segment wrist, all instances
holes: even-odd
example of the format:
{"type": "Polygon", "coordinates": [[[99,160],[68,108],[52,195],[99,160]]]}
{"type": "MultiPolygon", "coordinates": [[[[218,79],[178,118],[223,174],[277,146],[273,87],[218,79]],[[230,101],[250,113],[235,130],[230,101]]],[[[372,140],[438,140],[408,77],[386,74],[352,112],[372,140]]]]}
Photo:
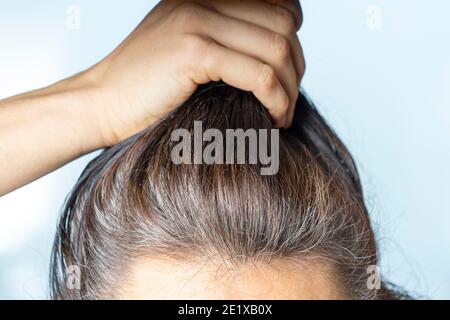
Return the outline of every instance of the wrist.
{"type": "Polygon", "coordinates": [[[102,120],[104,116],[101,111],[104,100],[100,86],[90,72],[79,74],[57,83],[50,87],[49,94],[58,102],[53,104],[58,110],[53,109],[59,116],[70,132],[72,142],[77,148],[78,153],[81,155],[94,151],[98,149],[110,146],[110,139],[105,125],[102,120]]]}
{"type": "Polygon", "coordinates": [[[106,58],[102,62],[83,72],[67,79],[67,86],[72,93],[74,100],[80,101],[80,106],[74,108],[77,117],[81,120],[84,125],[84,132],[89,136],[85,137],[87,149],[94,149],[109,147],[118,143],[123,139],[117,127],[117,120],[114,116],[114,110],[118,106],[120,98],[120,93],[113,89],[108,78],[110,59],[106,58]]]}

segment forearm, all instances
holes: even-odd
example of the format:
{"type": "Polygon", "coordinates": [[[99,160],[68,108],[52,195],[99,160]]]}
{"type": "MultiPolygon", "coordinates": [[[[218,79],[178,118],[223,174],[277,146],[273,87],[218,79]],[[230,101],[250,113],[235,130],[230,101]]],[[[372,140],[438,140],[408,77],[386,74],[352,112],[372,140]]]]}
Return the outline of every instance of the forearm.
{"type": "Polygon", "coordinates": [[[95,100],[94,96],[87,87],[74,80],[67,80],[49,87],[0,101],[0,196],[5,194],[44,175],[56,169],[66,163],[86,153],[102,147],[102,143],[100,129],[90,119],[89,113],[95,100]]]}
{"type": "Polygon", "coordinates": [[[181,1],[162,1],[118,48],[89,70],[47,88],[0,101],[0,196],[40,177],[81,155],[99,148],[116,144],[144,129],[179,106],[192,95],[200,84],[221,80],[239,89],[252,92],[268,110],[278,127],[288,127],[293,119],[300,81],[306,67],[297,33],[301,20],[301,11],[297,1],[276,0],[256,1],[214,1],[206,0],[205,5],[181,1]]]}

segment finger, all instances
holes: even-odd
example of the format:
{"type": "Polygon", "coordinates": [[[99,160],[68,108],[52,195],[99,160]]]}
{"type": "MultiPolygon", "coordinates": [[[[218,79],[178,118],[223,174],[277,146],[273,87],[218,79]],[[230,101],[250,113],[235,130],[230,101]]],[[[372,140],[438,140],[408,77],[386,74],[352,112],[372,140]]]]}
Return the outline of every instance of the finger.
{"type": "Polygon", "coordinates": [[[306,63],[302,46],[299,39],[296,35],[292,40],[291,44],[293,47],[292,51],[293,53],[293,58],[295,62],[296,66],[296,73],[298,82],[297,84],[299,88],[306,69],[306,63]]]}
{"type": "MultiPolygon", "coordinates": [[[[296,24],[290,11],[281,5],[275,5],[267,2],[257,0],[244,2],[237,0],[219,1],[199,0],[203,3],[205,3],[217,11],[228,16],[255,24],[272,31],[283,35],[288,39],[291,47],[291,56],[295,66],[296,76],[296,87],[290,87],[289,92],[291,102],[286,118],[287,126],[290,126],[293,120],[298,92],[305,70],[305,61],[303,51],[298,37],[296,31],[296,24]]],[[[301,8],[297,11],[301,13],[301,8]]]]}
{"type": "Polygon", "coordinates": [[[188,46],[193,49],[192,53],[186,57],[190,64],[190,73],[193,81],[197,84],[203,84],[212,81],[222,81],[239,89],[252,92],[255,96],[268,110],[277,126],[283,128],[286,124],[286,113],[289,108],[289,99],[288,95],[277,76],[275,70],[270,66],[257,59],[224,47],[210,40],[194,35],[192,35],[185,40],[189,42],[188,46]]]}
{"type": "MultiPolygon", "coordinates": [[[[244,21],[231,18],[205,8],[196,8],[197,12],[203,17],[202,23],[196,27],[197,33],[210,38],[221,45],[233,50],[255,58],[273,67],[275,70],[281,83],[288,94],[290,103],[288,110],[293,111],[298,93],[298,80],[295,67],[293,63],[289,41],[281,35],[256,25],[244,21]]],[[[290,119],[290,115],[286,114],[286,119],[290,119]]]]}
{"type": "Polygon", "coordinates": [[[302,78],[303,78],[305,71],[306,66],[302,48],[299,40],[297,36],[295,41],[294,44],[296,48],[292,51],[296,52],[300,52],[300,53],[297,57],[299,60],[299,65],[300,63],[299,70],[297,75],[298,83],[297,81],[296,94],[293,103],[290,104],[290,108],[289,109],[287,119],[287,127],[290,127],[293,121],[294,115],[295,114],[296,102],[298,98],[299,93],[298,91],[300,87],[302,78]]]}
{"type": "Polygon", "coordinates": [[[303,53],[296,32],[296,22],[289,10],[282,6],[272,4],[266,1],[254,0],[241,1],[237,0],[220,1],[202,0],[196,0],[200,3],[214,9],[226,16],[252,23],[282,35],[288,39],[291,46],[291,54],[294,64],[297,76],[297,83],[299,84],[304,73],[304,69],[305,63],[303,53]]]}
{"type": "Polygon", "coordinates": [[[299,0],[264,0],[274,5],[282,7],[286,9],[291,13],[294,18],[296,22],[296,29],[298,30],[300,29],[303,22],[303,14],[300,2],[299,0]]]}
{"type": "MultiPolygon", "coordinates": [[[[212,20],[213,24],[209,25],[207,20],[205,23],[206,30],[205,35],[207,35],[216,42],[226,47],[258,59],[274,68],[282,85],[288,94],[290,103],[288,111],[285,116],[287,120],[292,116],[290,114],[294,108],[298,93],[298,86],[299,80],[292,58],[290,43],[286,38],[279,34],[249,23],[233,19],[218,14],[212,20]],[[225,29],[221,26],[227,26],[225,29]]],[[[283,126],[287,126],[286,122],[283,126]]]]}

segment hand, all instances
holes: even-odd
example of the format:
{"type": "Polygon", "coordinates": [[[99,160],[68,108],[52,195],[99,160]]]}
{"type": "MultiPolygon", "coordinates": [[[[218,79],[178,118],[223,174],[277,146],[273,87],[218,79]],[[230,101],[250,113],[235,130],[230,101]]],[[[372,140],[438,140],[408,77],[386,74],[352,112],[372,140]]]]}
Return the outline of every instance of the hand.
{"type": "Polygon", "coordinates": [[[111,54],[98,64],[78,77],[90,80],[95,105],[90,108],[89,116],[93,116],[100,129],[103,147],[113,145],[144,129],[187,100],[200,84],[221,80],[233,86],[253,93],[269,111],[278,127],[287,127],[291,124],[300,81],[304,73],[305,65],[301,47],[296,33],[301,24],[301,11],[298,1],[286,0],[248,1],[230,0],[226,1],[200,0],[188,2],[184,1],[164,0],[157,5],[131,35],[111,54]]]}
{"type": "Polygon", "coordinates": [[[176,0],[165,0],[158,5],[117,49],[102,61],[88,70],[48,87],[0,101],[0,196],[28,183],[80,156],[97,149],[113,145],[144,129],[187,100],[200,84],[221,80],[235,87],[252,92],[267,107],[278,127],[288,127],[292,120],[299,84],[304,72],[305,65],[300,44],[296,34],[302,20],[299,2],[292,0],[229,0],[225,1],[203,0],[184,1],[176,0]]]}

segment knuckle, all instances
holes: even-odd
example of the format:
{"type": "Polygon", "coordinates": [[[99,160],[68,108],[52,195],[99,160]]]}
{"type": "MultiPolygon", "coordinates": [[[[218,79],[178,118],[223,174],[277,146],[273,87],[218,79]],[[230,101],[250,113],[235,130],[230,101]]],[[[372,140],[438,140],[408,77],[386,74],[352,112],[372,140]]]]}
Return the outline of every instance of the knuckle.
{"type": "Polygon", "coordinates": [[[272,41],[273,49],[277,58],[283,61],[287,60],[290,56],[290,50],[291,50],[289,41],[283,36],[277,33],[274,33],[273,36],[272,41]]]}
{"type": "Polygon", "coordinates": [[[299,97],[300,93],[298,89],[296,89],[294,95],[294,103],[295,105],[299,97]]]}
{"type": "Polygon", "coordinates": [[[189,35],[184,38],[183,49],[183,55],[188,62],[190,63],[194,63],[199,60],[200,57],[204,55],[205,51],[208,47],[208,43],[205,40],[198,36],[193,35],[189,35]]]}
{"type": "Polygon", "coordinates": [[[279,29],[282,33],[286,35],[290,35],[296,33],[297,31],[297,24],[296,19],[290,11],[283,7],[277,5],[277,9],[275,11],[275,19],[279,29]]]}
{"type": "Polygon", "coordinates": [[[296,70],[296,74],[300,82],[303,77],[305,73],[306,69],[306,62],[302,52],[301,53],[298,60],[299,60],[299,64],[297,69],[296,70]]]}
{"type": "Polygon", "coordinates": [[[215,44],[213,41],[207,40],[203,40],[200,49],[203,51],[201,51],[203,66],[208,69],[213,67],[215,62],[217,58],[213,51],[214,51],[215,44]]]}
{"type": "Polygon", "coordinates": [[[295,93],[294,91],[293,97],[290,99],[289,104],[289,111],[293,113],[293,112],[295,109],[296,104],[299,96],[299,93],[297,89],[295,93]],[[290,109],[293,108],[292,110],[290,109]]]}
{"type": "Polygon", "coordinates": [[[260,65],[259,74],[259,82],[260,86],[264,89],[272,89],[276,86],[277,80],[276,74],[274,69],[268,65],[266,64],[262,64],[260,65]]]}
{"type": "Polygon", "coordinates": [[[198,5],[192,2],[182,2],[172,11],[171,15],[174,25],[180,28],[185,28],[188,26],[192,28],[200,19],[200,10],[198,5]]]}
{"type": "Polygon", "coordinates": [[[296,27],[298,28],[296,28],[297,30],[296,31],[302,28],[304,20],[302,10],[301,12],[301,8],[298,13],[298,21],[296,27]]]}
{"type": "Polygon", "coordinates": [[[285,114],[286,114],[289,109],[290,105],[290,100],[288,96],[289,95],[283,95],[282,101],[281,102],[280,109],[284,115],[285,114]]]}
{"type": "Polygon", "coordinates": [[[307,64],[303,63],[300,68],[297,74],[297,76],[299,79],[300,82],[301,80],[304,76],[306,71],[306,65],[307,64]]]}

